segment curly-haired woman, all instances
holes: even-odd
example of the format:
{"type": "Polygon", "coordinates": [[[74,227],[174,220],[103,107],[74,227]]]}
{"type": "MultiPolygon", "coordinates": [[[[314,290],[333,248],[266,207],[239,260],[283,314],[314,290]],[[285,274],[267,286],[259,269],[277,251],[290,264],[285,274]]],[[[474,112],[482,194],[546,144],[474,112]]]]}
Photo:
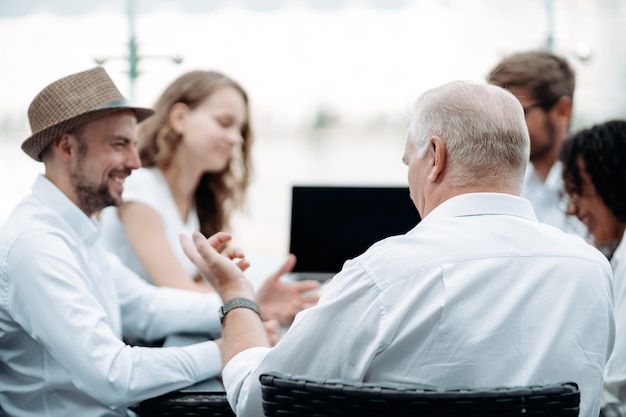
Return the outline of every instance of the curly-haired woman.
{"type": "Polygon", "coordinates": [[[603,406],[603,416],[626,416],[626,327],[626,246],[623,239],[626,228],[626,121],[613,120],[603,123],[597,124],[572,135],[562,146],[559,157],[563,165],[563,178],[566,191],[570,197],[568,214],[577,216],[586,226],[593,237],[595,246],[611,249],[604,251],[610,259],[613,271],[614,301],[616,332],[614,349],[605,369],[605,376],[603,406]]]}

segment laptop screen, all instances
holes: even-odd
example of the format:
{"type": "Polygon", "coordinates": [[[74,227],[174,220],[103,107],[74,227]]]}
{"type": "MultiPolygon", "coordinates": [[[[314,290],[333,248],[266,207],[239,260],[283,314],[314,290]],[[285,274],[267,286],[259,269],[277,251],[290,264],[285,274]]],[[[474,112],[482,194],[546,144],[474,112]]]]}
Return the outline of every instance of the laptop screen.
{"type": "Polygon", "coordinates": [[[294,185],[292,190],[290,237],[290,252],[296,255],[297,262],[293,272],[337,273],[346,260],[356,257],[377,241],[393,235],[403,234],[410,230],[419,222],[420,217],[409,195],[409,187],[393,186],[326,186],[294,185]]]}

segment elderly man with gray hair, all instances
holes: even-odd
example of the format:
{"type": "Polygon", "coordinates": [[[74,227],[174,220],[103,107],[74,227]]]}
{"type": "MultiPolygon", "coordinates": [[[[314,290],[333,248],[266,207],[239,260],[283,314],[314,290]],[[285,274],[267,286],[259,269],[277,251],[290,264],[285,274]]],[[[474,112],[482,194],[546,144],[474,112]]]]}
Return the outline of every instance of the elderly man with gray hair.
{"type": "Polygon", "coordinates": [[[581,416],[597,416],[600,408],[604,368],[614,342],[611,268],[605,256],[580,238],[538,222],[529,201],[519,197],[530,145],[522,107],[512,94],[497,86],[458,81],[429,90],[419,98],[409,130],[403,161],[407,165],[410,195],[423,220],[407,234],[386,238],[345,264],[324,290],[317,305],[298,314],[293,324],[275,347],[269,347],[262,323],[254,308],[252,287],[241,271],[248,262],[217,250],[231,236],[222,232],[207,238],[198,233],[182,239],[186,252],[225,301],[222,328],[223,379],[231,405],[239,417],[263,416],[259,375],[267,371],[364,382],[391,382],[474,387],[527,385],[574,380],[581,388],[581,416]]]}

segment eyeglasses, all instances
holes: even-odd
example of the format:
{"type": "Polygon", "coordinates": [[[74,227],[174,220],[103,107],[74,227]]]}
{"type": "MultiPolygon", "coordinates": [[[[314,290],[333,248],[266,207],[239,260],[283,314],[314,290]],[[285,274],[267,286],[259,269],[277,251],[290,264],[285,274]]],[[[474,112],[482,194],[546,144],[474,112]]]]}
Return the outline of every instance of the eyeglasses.
{"type": "Polygon", "coordinates": [[[559,97],[552,99],[538,102],[525,107],[523,107],[524,114],[525,118],[530,111],[531,110],[535,108],[541,108],[545,111],[550,109],[550,108],[556,104],[556,102],[561,98],[559,97]]]}

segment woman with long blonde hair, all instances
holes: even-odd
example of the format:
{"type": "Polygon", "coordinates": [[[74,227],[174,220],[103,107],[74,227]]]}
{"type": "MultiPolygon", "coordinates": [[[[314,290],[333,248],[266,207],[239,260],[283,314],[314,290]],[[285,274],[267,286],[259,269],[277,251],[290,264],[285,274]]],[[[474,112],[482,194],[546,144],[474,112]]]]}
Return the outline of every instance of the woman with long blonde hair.
{"type": "MultiPolygon", "coordinates": [[[[240,84],[221,73],[213,71],[190,71],[175,79],[163,92],[154,106],[155,114],[138,126],[138,151],[143,165],[125,181],[122,206],[105,209],[101,215],[103,240],[109,249],[118,254],[124,263],[154,285],[201,291],[211,291],[209,284],[199,277],[196,267],[185,255],[179,243],[179,235],[199,231],[208,236],[222,230],[229,230],[231,214],[242,207],[252,174],[251,148],[253,137],[250,121],[248,95],[240,84]]],[[[290,255],[280,269],[266,280],[256,296],[265,318],[276,318],[283,324],[290,323],[297,312],[316,301],[316,297],[306,293],[319,285],[315,282],[284,283],[279,277],[293,268],[296,259],[290,255]]]]}

